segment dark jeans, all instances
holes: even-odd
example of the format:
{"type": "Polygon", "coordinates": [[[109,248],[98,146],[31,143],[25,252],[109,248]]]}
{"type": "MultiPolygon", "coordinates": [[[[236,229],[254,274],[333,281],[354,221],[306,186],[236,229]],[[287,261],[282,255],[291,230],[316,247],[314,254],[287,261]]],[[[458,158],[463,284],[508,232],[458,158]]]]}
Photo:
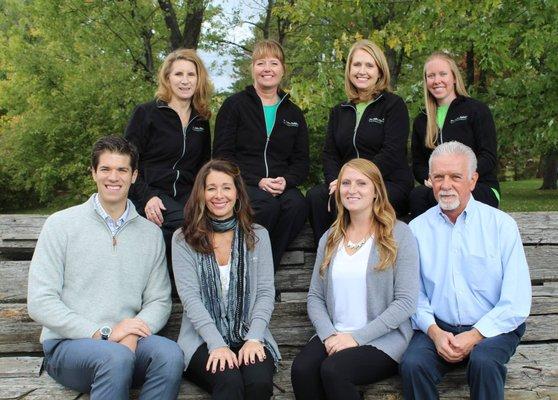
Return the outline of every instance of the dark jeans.
{"type": "MultiPolygon", "coordinates": [[[[335,219],[336,215],[336,202],[333,194],[330,199],[328,186],[325,184],[319,184],[308,191],[306,197],[309,204],[310,221],[314,234],[315,243],[318,244],[320,238],[329,228],[335,219]],[[330,211],[328,211],[328,201],[330,206],[330,211]]],[[[410,187],[406,187],[390,182],[385,181],[385,184],[389,199],[391,204],[395,210],[397,217],[405,216],[408,212],[409,194],[410,187]]]]}
{"type": "MultiPolygon", "coordinates": [[[[402,359],[400,367],[400,373],[402,377],[404,398],[408,400],[413,399],[439,399],[437,386],[448,371],[459,366],[467,365],[467,378],[470,389],[470,397],[474,400],[495,400],[504,399],[504,387],[507,370],[506,364],[514,353],[525,330],[525,324],[521,324],[515,331],[488,338],[485,338],[475,346],[466,360],[458,363],[448,363],[438,355],[433,341],[421,331],[416,331],[402,359]]],[[[441,329],[456,334],[470,330],[472,326],[453,326],[437,320],[437,324],[441,329]]]]}
{"type": "MultiPolygon", "coordinates": [[[[274,362],[273,357],[267,348],[265,349],[266,359],[262,362],[256,361],[256,364],[243,365],[239,368],[235,368],[231,369],[227,367],[221,372],[218,367],[215,373],[206,370],[207,361],[209,357],[207,346],[205,343],[197,349],[192,358],[185,373],[187,378],[211,394],[213,400],[265,400],[270,398],[273,393],[273,384],[274,362]]],[[[237,355],[240,348],[231,348],[237,355]]]]}
{"type": "Polygon", "coordinates": [[[71,389],[84,393],[90,393],[90,400],[103,399],[128,400],[130,387],[141,387],[140,399],[175,399],[178,395],[184,364],[183,354],[177,343],[161,336],[152,335],[139,340],[135,353],[123,345],[111,341],[87,339],[46,340],[43,344],[45,356],[44,365],[48,374],[59,383],[71,389]]]}
{"type": "Polygon", "coordinates": [[[257,223],[265,227],[269,232],[272,249],[274,266],[274,270],[277,271],[283,254],[287,247],[303,228],[308,214],[308,207],[303,195],[297,188],[286,189],[281,195],[274,196],[256,186],[247,186],[247,191],[250,198],[251,205],[255,213],[255,219],[257,223]]]}
{"type": "MultiPolygon", "coordinates": [[[[433,190],[423,185],[414,187],[410,194],[410,207],[411,219],[415,218],[437,204],[437,202],[433,194],[433,190]]],[[[496,208],[498,208],[498,200],[491,187],[483,183],[477,182],[476,186],[472,193],[474,199],[481,202],[496,208]]]]}
{"type": "Polygon", "coordinates": [[[338,400],[361,400],[360,394],[356,385],[373,383],[397,374],[398,364],[391,358],[383,352],[372,346],[365,345],[343,350],[328,356],[325,347],[317,335],[306,344],[306,345],[293,361],[291,372],[292,386],[297,400],[313,400],[317,399],[338,400]]]}

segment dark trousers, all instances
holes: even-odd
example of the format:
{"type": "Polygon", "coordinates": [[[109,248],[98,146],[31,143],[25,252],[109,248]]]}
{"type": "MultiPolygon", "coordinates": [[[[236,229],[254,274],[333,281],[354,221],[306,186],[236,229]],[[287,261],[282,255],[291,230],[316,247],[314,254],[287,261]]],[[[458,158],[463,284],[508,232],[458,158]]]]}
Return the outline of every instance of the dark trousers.
{"type": "MultiPolygon", "coordinates": [[[[172,269],[171,264],[172,260],[171,251],[171,246],[172,236],[175,231],[183,225],[184,221],[184,211],[185,205],[190,195],[191,190],[189,190],[180,196],[172,197],[165,194],[158,195],[167,210],[162,210],[164,220],[161,228],[165,242],[167,263],[169,271],[172,275],[172,269]]],[[[137,211],[141,216],[145,217],[145,203],[132,200],[137,211]]]]}
{"type": "MultiPolygon", "coordinates": [[[[231,369],[227,366],[222,372],[218,367],[215,373],[206,370],[207,361],[209,357],[207,346],[205,343],[197,349],[192,358],[185,373],[187,378],[211,394],[213,400],[262,400],[269,399],[273,393],[273,384],[274,362],[272,355],[267,348],[265,349],[266,359],[262,362],[256,361],[256,364],[244,365],[239,368],[235,368],[231,369]]],[[[240,348],[231,348],[237,355],[240,348]]]]}
{"type": "MultiPolygon", "coordinates": [[[[514,331],[481,340],[473,349],[467,359],[458,363],[448,363],[438,355],[433,341],[421,331],[416,331],[401,361],[400,369],[403,385],[403,392],[405,400],[414,399],[439,399],[437,387],[443,377],[449,370],[459,366],[467,365],[467,378],[470,389],[470,398],[474,400],[495,400],[504,399],[504,387],[507,370],[506,364],[514,353],[525,330],[525,324],[522,324],[514,331]]],[[[437,324],[441,329],[456,334],[470,330],[472,326],[464,326],[456,327],[437,320],[437,324]]]]}
{"type": "Polygon", "coordinates": [[[297,400],[313,400],[317,399],[338,400],[360,400],[361,396],[356,385],[373,383],[397,374],[398,364],[391,358],[383,352],[372,346],[366,345],[342,350],[328,357],[325,347],[317,335],[306,344],[306,345],[293,361],[291,372],[291,379],[294,392],[297,400]]]}
{"type": "MultiPolygon", "coordinates": [[[[433,194],[433,190],[423,185],[415,186],[410,194],[410,207],[411,219],[415,218],[437,204],[437,202],[433,194]]],[[[474,199],[481,202],[496,208],[498,208],[498,200],[491,187],[483,183],[477,183],[476,186],[472,193],[474,199]]]]}
{"type": "MultiPolygon", "coordinates": [[[[329,228],[335,219],[336,215],[336,204],[334,196],[329,197],[329,187],[325,184],[319,184],[308,191],[306,197],[309,204],[309,211],[310,221],[314,234],[315,243],[317,245],[321,237],[329,228]],[[328,211],[328,203],[329,201],[330,211],[328,211]]],[[[385,183],[389,201],[395,210],[397,217],[405,216],[408,212],[409,194],[409,188],[386,181],[385,183]]]]}
{"type": "Polygon", "coordinates": [[[270,237],[272,249],[274,266],[276,272],[278,268],[283,254],[290,243],[298,234],[304,226],[308,213],[308,207],[303,195],[297,188],[286,189],[281,195],[273,196],[269,193],[255,186],[247,186],[247,191],[250,198],[251,205],[255,213],[255,218],[257,223],[263,226],[268,230],[270,237]]]}

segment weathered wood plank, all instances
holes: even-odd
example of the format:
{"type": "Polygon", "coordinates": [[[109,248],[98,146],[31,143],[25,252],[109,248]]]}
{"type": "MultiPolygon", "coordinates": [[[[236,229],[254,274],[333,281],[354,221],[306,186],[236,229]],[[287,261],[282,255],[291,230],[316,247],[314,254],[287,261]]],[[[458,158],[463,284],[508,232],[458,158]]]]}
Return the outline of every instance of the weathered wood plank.
{"type": "MultiPolygon", "coordinates": [[[[305,253],[301,251],[291,251],[286,253],[282,260],[282,266],[276,274],[275,279],[276,289],[280,292],[299,292],[307,291],[310,283],[311,273],[315,260],[315,253],[305,253]]],[[[29,261],[0,261],[0,271],[2,278],[0,282],[0,302],[24,302],[27,294],[27,277],[29,265],[29,261]]],[[[533,284],[541,284],[545,282],[558,281],[558,246],[530,246],[525,248],[533,284]]]]}
{"type": "MultiPolygon", "coordinates": [[[[42,349],[38,341],[41,327],[28,317],[25,304],[0,304],[0,353],[16,353],[40,352],[42,349]]],[[[306,314],[306,302],[301,302],[277,303],[270,325],[270,328],[279,344],[289,346],[303,346],[315,332],[306,314]]],[[[558,332],[556,328],[558,324],[558,314],[548,314],[546,315],[532,315],[527,319],[528,329],[522,340],[528,342],[534,342],[558,340],[558,332]]],[[[168,323],[161,333],[176,341],[180,326],[182,313],[180,304],[175,304],[168,323]]]]}
{"type": "MultiPolygon", "coordinates": [[[[506,384],[506,399],[539,399],[558,394],[558,375],[555,370],[558,363],[558,344],[540,344],[536,345],[520,345],[508,365],[508,372],[506,384]]],[[[48,398],[73,399],[77,397],[78,393],[65,389],[56,383],[45,374],[41,376],[33,375],[36,371],[31,368],[29,373],[24,377],[14,377],[7,379],[0,379],[0,399],[20,397],[24,399],[41,398],[48,398]]],[[[449,373],[439,387],[441,399],[469,399],[464,367],[449,373]]],[[[364,398],[368,400],[387,399],[401,399],[401,385],[399,377],[394,377],[375,384],[362,387],[364,398]]],[[[274,378],[274,383],[286,392],[281,394],[276,388],[274,399],[294,399],[290,382],[290,376],[291,358],[283,362],[274,378]]],[[[179,399],[187,400],[210,399],[208,395],[191,383],[184,381],[181,387],[179,399]]],[[[34,364],[40,363],[40,358],[34,358],[34,364]]],[[[134,391],[132,398],[137,398],[138,391],[134,391]]],[[[29,367],[25,365],[17,369],[24,370],[29,367]]],[[[90,396],[82,396],[81,399],[86,399],[90,396]]]]}

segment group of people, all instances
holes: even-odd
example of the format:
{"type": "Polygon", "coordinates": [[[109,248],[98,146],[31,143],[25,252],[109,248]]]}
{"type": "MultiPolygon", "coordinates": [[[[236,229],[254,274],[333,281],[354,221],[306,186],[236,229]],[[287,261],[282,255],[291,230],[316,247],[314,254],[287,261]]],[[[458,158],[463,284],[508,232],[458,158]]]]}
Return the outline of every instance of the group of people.
{"type": "Polygon", "coordinates": [[[325,183],[310,189],[305,198],[297,187],[305,181],[309,168],[308,131],[302,112],[279,87],[286,70],[283,50],[277,42],[266,40],[255,45],[252,62],[253,85],[225,100],[216,118],[213,147],[208,123],[210,83],[203,63],[192,49],[179,49],[167,56],[159,72],[156,100],[136,107],[123,138],[111,136],[99,140],[92,150],[91,171],[98,190],[86,203],[55,213],[45,221],[29,271],[28,308],[30,316],[43,325],[44,368],[55,380],[72,389],[90,393],[91,399],[127,399],[131,387],[141,387],[141,399],[175,399],[183,375],[212,394],[213,399],[269,399],[273,393],[273,374],[282,356],[268,326],[275,304],[274,274],[285,250],[309,217],[319,247],[308,294],[308,315],[317,332],[296,357],[290,370],[296,399],[359,399],[358,386],[401,373],[405,399],[437,399],[436,385],[451,367],[466,364],[472,399],[502,399],[507,364],[524,332],[531,299],[529,272],[515,221],[498,209],[499,191],[496,175],[496,134],[490,111],[484,104],[468,97],[455,61],[443,53],[434,53],[424,64],[425,111],[415,119],[412,138],[413,170],[407,164],[408,116],[404,101],[390,91],[389,67],[381,49],[367,39],[356,42],[349,51],[345,72],[347,101],[331,109],[323,155],[325,183]],[[167,269],[168,257],[183,312],[177,342],[156,335],[168,320],[171,308],[171,283],[167,269]],[[413,218],[409,226],[396,219],[410,212],[413,218]],[[420,185],[413,188],[413,172],[420,185]]]}

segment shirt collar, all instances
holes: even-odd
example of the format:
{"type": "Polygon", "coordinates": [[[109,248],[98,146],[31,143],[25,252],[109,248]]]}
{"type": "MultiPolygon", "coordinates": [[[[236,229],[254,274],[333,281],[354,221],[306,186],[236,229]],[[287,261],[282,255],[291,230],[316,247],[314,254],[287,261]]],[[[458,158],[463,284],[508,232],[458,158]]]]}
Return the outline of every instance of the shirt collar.
{"type": "MultiPolygon", "coordinates": [[[[478,206],[476,201],[471,192],[471,195],[468,201],[467,205],[461,214],[457,217],[456,224],[460,219],[466,224],[470,220],[472,216],[475,212],[478,206]]],[[[438,215],[443,218],[445,222],[449,223],[452,225],[454,225],[440,207],[438,203],[436,206],[438,215]]]]}
{"type": "Polygon", "coordinates": [[[113,221],[118,228],[125,222],[126,222],[129,216],[130,208],[129,204],[130,200],[128,198],[126,203],[126,207],[122,215],[114,221],[112,218],[103,208],[99,198],[98,193],[94,193],[94,203],[95,209],[105,222],[113,221]]]}

